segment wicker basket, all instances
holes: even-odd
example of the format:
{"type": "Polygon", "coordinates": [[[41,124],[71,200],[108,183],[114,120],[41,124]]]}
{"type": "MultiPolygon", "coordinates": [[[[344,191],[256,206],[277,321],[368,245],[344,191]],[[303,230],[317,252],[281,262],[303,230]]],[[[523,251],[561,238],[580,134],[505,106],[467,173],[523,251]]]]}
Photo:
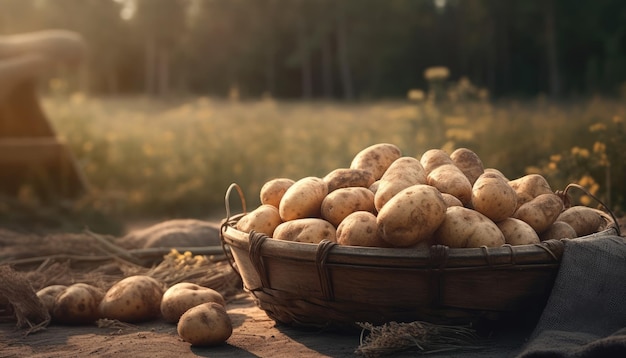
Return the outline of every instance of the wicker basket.
{"type": "MultiPolygon", "coordinates": [[[[343,246],[327,241],[316,244],[299,243],[273,239],[256,232],[245,233],[235,229],[236,224],[245,214],[245,202],[240,190],[244,213],[231,217],[228,202],[232,185],[226,196],[227,217],[222,223],[221,231],[222,243],[233,259],[233,268],[241,275],[245,290],[255,298],[258,306],[277,322],[298,326],[322,328],[355,328],[358,321],[379,324],[391,321],[406,322],[418,320],[444,324],[465,324],[486,321],[514,324],[538,317],[546,302],[555,279],[565,243],[559,240],[546,241],[536,245],[506,246],[495,248],[450,248],[440,245],[431,246],[430,250],[414,250],[402,248],[378,248],[343,246]]],[[[611,224],[605,229],[591,236],[616,235],[620,230],[611,224]]]]}

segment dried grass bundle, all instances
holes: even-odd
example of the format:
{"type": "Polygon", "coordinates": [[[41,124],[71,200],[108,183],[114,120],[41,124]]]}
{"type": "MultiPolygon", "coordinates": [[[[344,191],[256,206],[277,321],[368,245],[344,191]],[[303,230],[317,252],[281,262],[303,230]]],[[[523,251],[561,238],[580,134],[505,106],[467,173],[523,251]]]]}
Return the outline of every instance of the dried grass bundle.
{"type": "Polygon", "coordinates": [[[393,354],[401,351],[416,350],[422,353],[431,353],[451,350],[472,349],[481,348],[476,345],[479,338],[475,331],[469,327],[440,325],[419,321],[407,323],[390,322],[380,326],[375,326],[369,323],[357,323],[362,329],[359,347],[354,351],[358,355],[369,357],[375,357],[393,354]]]}
{"type": "Polygon", "coordinates": [[[49,323],[51,319],[50,314],[36,294],[29,282],[22,274],[15,271],[8,265],[2,265],[0,268],[0,321],[6,320],[17,321],[16,328],[21,329],[26,328],[25,334],[32,333],[45,328],[49,323]]]}

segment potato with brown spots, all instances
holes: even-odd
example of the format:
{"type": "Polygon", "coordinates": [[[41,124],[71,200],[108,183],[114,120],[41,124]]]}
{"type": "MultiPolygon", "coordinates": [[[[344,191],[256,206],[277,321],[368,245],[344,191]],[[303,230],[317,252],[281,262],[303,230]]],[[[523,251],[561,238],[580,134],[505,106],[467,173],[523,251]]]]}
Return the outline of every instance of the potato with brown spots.
{"type": "Polygon", "coordinates": [[[441,193],[442,196],[447,207],[454,206],[463,206],[463,204],[459,199],[452,195],[447,193],[441,193]]]}
{"type": "Polygon", "coordinates": [[[420,162],[425,170],[427,174],[436,168],[442,165],[447,164],[454,164],[448,153],[443,150],[439,149],[429,149],[420,156],[420,162]]]}
{"type": "Polygon", "coordinates": [[[489,173],[485,173],[476,180],[472,188],[471,203],[471,207],[489,218],[496,223],[512,216],[517,208],[517,195],[515,191],[504,178],[496,174],[489,173]]]}
{"type": "Polygon", "coordinates": [[[367,188],[373,184],[375,180],[373,175],[371,172],[364,169],[346,168],[339,168],[332,171],[322,178],[327,184],[329,193],[341,188],[354,187],[363,187],[367,188]]]}
{"type": "Polygon", "coordinates": [[[381,238],[377,229],[376,217],[373,213],[365,211],[356,211],[347,216],[339,225],[337,229],[337,243],[341,245],[372,247],[389,247],[390,245],[381,238]]]}
{"type": "Polygon", "coordinates": [[[84,283],[77,283],[71,285],[64,290],[56,297],[52,313],[52,319],[56,322],[68,324],[81,324],[92,323],[101,318],[98,306],[103,298],[104,293],[100,288],[84,283]]]}
{"type": "Polygon", "coordinates": [[[43,304],[51,315],[53,311],[56,298],[68,287],[64,285],[52,285],[43,288],[36,292],[37,297],[41,300],[43,304]]]}
{"type": "Polygon", "coordinates": [[[291,186],[286,191],[282,197],[279,206],[279,213],[282,221],[287,221],[305,218],[320,218],[321,203],[328,193],[328,186],[321,178],[315,177],[306,177],[297,181],[291,186]]]}
{"type": "Polygon", "coordinates": [[[350,214],[357,211],[362,211],[375,212],[374,201],[374,194],[368,188],[358,187],[347,187],[338,189],[328,194],[321,204],[321,218],[326,220],[336,227],[350,214]]]}
{"type": "Polygon", "coordinates": [[[224,306],[214,302],[208,302],[191,308],[184,313],[180,318],[177,325],[177,332],[182,339],[194,346],[215,346],[226,342],[232,334],[233,329],[231,320],[224,306]]]}
{"type": "Polygon", "coordinates": [[[253,230],[257,232],[263,233],[271,237],[275,229],[282,221],[278,210],[275,206],[268,204],[263,204],[244,216],[237,222],[236,227],[239,230],[248,233],[253,230]]]}
{"type": "Polygon", "coordinates": [[[441,194],[435,187],[424,184],[416,184],[401,191],[389,200],[378,213],[377,222],[381,237],[393,247],[408,247],[413,246],[424,240],[429,239],[445,217],[446,205],[441,194]]]}
{"type": "Polygon", "coordinates": [[[483,246],[492,247],[499,247],[506,243],[503,233],[494,222],[482,214],[474,210],[463,207],[453,206],[447,208],[444,220],[434,233],[435,243],[453,248],[475,248],[483,246]]]}
{"type": "Polygon", "coordinates": [[[566,238],[571,239],[578,237],[578,236],[574,228],[567,223],[562,221],[557,220],[544,231],[539,235],[540,241],[554,240],[558,240],[566,238]]]}
{"type": "Polygon", "coordinates": [[[570,225],[575,231],[578,237],[589,235],[597,232],[604,221],[600,212],[596,209],[584,206],[573,206],[568,208],[561,213],[557,219],[570,225]]]}
{"type": "Polygon", "coordinates": [[[548,229],[557,219],[560,214],[563,210],[564,206],[562,199],[556,194],[552,193],[547,193],[545,194],[541,194],[529,201],[523,204],[517,209],[512,217],[519,219],[527,223],[539,234],[548,229]]]}
{"type": "Polygon", "coordinates": [[[275,229],[273,238],[281,240],[306,243],[312,243],[316,244],[323,240],[328,240],[336,243],[336,228],[329,222],[323,219],[317,218],[302,218],[284,222],[275,229]]]}
{"type": "Polygon", "coordinates": [[[289,187],[295,183],[295,181],[291,179],[287,178],[276,178],[268,181],[261,187],[260,194],[260,200],[261,204],[266,204],[271,205],[278,208],[283,195],[289,187]]]}
{"type": "Polygon", "coordinates": [[[547,180],[541,174],[529,174],[509,181],[509,185],[516,191],[518,198],[518,207],[527,202],[542,194],[551,194],[553,192],[547,180]]]}
{"type": "Polygon", "coordinates": [[[453,164],[444,164],[432,170],[427,176],[427,184],[436,188],[441,192],[450,194],[456,197],[466,206],[470,205],[472,194],[472,186],[469,180],[462,171],[453,164]]]}
{"type": "Polygon", "coordinates": [[[450,158],[453,162],[466,176],[469,180],[472,186],[481,174],[482,175],[484,171],[484,167],[482,162],[479,156],[473,151],[467,148],[459,148],[450,153],[450,158]]]}
{"type": "Polygon", "coordinates": [[[221,304],[223,307],[226,304],[223,296],[217,291],[213,289],[189,282],[180,282],[167,289],[163,295],[160,306],[161,314],[165,321],[172,323],[177,323],[182,314],[191,308],[204,303],[213,302],[221,304]]]}
{"type": "Polygon", "coordinates": [[[124,278],[113,285],[106,293],[100,304],[100,310],[102,317],[110,319],[116,319],[123,322],[139,322],[151,320],[160,316],[160,306],[163,293],[163,287],[161,283],[152,277],[143,275],[137,275],[124,278]]]}
{"type": "Polygon", "coordinates": [[[510,217],[496,223],[498,227],[502,232],[505,238],[505,243],[512,245],[522,245],[535,244],[540,242],[539,236],[532,227],[523,221],[510,217]]]}
{"type": "Polygon", "coordinates": [[[399,147],[393,144],[387,143],[378,143],[365,148],[355,155],[350,165],[350,169],[360,169],[368,171],[371,173],[375,180],[380,179],[389,166],[397,159],[401,157],[402,153],[399,147]]]}
{"type": "Polygon", "coordinates": [[[379,181],[374,200],[376,210],[380,210],[386,202],[399,192],[407,187],[418,184],[426,184],[426,173],[422,165],[416,158],[410,157],[402,157],[394,161],[385,172],[379,181]]]}

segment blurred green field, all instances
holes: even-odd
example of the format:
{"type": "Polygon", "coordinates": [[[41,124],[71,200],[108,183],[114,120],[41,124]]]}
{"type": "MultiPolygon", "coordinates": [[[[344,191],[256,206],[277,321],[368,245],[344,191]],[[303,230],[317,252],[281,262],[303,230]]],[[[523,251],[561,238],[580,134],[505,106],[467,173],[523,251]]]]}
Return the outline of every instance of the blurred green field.
{"type": "MultiPolygon", "coordinates": [[[[546,175],[554,189],[562,189],[570,182],[580,183],[618,210],[624,207],[624,168],[626,147],[625,132],[626,104],[622,101],[599,98],[563,103],[554,103],[541,98],[527,101],[461,101],[436,104],[423,101],[392,101],[346,104],[339,102],[279,102],[271,100],[233,101],[200,97],[168,99],[137,97],[92,98],[76,94],[71,96],[48,96],[43,101],[44,108],[58,133],[71,147],[91,186],[91,193],[71,206],[70,211],[98,213],[98,217],[127,221],[189,217],[218,219],[225,216],[224,194],[232,182],[243,188],[249,210],[259,204],[258,191],[265,181],[277,177],[297,179],[307,176],[322,176],[336,168],[349,166],[353,156],[367,146],[381,142],[397,144],[406,155],[418,157],[429,148],[441,148],[450,152],[459,147],[471,148],[480,156],[485,166],[496,168],[512,179],[533,171],[546,175]]],[[[235,213],[241,211],[236,194],[232,201],[235,213]]]]}

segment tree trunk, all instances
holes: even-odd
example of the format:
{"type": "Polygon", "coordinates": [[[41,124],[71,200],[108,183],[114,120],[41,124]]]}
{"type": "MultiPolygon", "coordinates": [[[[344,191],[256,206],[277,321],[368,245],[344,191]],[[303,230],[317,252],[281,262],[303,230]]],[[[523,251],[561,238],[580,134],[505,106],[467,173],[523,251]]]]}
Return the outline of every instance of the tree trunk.
{"type": "Polygon", "coordinates": [[[145,46],[145,92],[147,95],[151,95],[155,93],[156,81],[155,77],[156,59],[156,45],[155,41],[153,37],[149,37],[146,41],[145,46]]]}
{"type": "Polygon", "coordinates": [[[322,69],[323,93],[324,97],[328,99],[332,98],[333,79],[332,72],[332,47],[331,42],[328,36],[326,36],[323,43],[322,48],[322,69]]]}
{"type": "Polygon", "coordinates": [[[555,5],[554,0],[549,0],[545,2],[545,35],[548,70],[549,90],[551,97],[557,97],[561,95],[561,83],[558,62],[558,54],[556,34],[555,16],[555,5]]]}
{"type": "Polygon", "coordinates": [[[304,99],[308,99],[312,98],[312,69],[310,52],[308,47],[307,28],[305,21],[305,17],[303,16],[299,24],[299,46],[300,50],[301,70],[302,96],[304,99]]]}
{"type": "Polygon", "coordinates": [[[352,100],[354,96],[353,89],[351,70],[349,59],[349,55],[347,33],[345,18],[342,14],[339,14],[337,21],[337,53],[340,76],[344,97],[347,100],[352,100]]]}

